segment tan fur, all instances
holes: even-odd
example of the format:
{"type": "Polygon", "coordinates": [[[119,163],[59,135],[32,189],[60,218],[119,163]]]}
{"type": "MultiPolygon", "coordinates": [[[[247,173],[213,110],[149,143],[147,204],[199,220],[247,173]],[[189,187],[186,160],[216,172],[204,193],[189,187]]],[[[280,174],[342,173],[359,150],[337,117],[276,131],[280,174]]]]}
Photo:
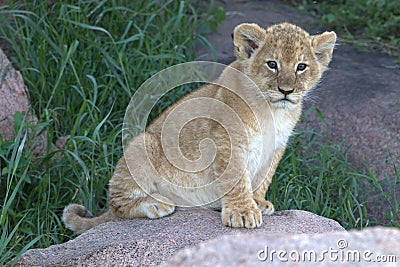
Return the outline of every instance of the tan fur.
{"type": "MultiPolygon", "coordinates": [[[[274,206],[264,197],[276,168],[283,154],[289,137],[301,114],[303,97],[317,84],[331,60],[336,37],[335,32],[326,32],[313,37],[297,26],[287,23],[283,23],[264,29],[255,24],[241,24],[235,28],[233,38],[236,60],[229,66],[246,74],[263,91],[259,97],[270,106],[273,118],[266,116],[259,125],[252,109],[240,98],[230,91],[213,84],[206,85],[193,92],[168,109],[147,128],[146,132],[132,139],[125,149],[125,156],[120,159],[109,184],[110,211],[100,217],[92,218],[83,206],[73,204],[66,207],[64,211],[63,220],[68,228],[74,231],[81,232],[101,223],[120,218],[146,217],[154,219],[174,213],[176,202],[181,206],[204,206],[221,209],[222,221],[225,226],[253,228],[262,225],[262,214],[273,214],[274,206]],[[195,172],[187,172],[173,166],[167,158],[162,145],[173,147],[173,141],[161,138],[162,127],[174,129],[180,126],[169,122],[168,115],[176,108],[190,99],[210,98],[220,101],[234,110],[243,123],[240,127],[229,120],[230,115],[221,115],[221,120],[227,120],[223,127],[213,120],[198,118],[191,121],[180,131],[179,148],[186,159],[194,161],[207,152],[207,143],[200,143],[206,138],[210,138],[217,148],[214,160],[208,168],[195,172]],[[243,127],[248,135],[238,134],[234,145],[231,144],[230,135],[226,129],[243,127]],[[259,147],[275,139],[275,146],[261,156],[259,147]],[[277,69],[269,67],[268,61],[276,61],[277,69]],[[306,70],[297,70],[300,63],[307,64],[306,70]],[[290,101],[283,100],[284,92],[292,91],[287,97],[290,101]],[[170,183],[181,185],[186,187],[173,187],[170,183]],[[187,188],[201,186],[197,191],[187,188]],[[210,183],[212,186],[201,187],[210,183]],[[133,175],[129,170],[135,170],[133,175]]],[[[250,84],[226,69],[218,80],[241,90],[246,91],[250,84]]],[[[210,104],[210,112],[215,111],[216,116],[221,113],[210,104]]]]}

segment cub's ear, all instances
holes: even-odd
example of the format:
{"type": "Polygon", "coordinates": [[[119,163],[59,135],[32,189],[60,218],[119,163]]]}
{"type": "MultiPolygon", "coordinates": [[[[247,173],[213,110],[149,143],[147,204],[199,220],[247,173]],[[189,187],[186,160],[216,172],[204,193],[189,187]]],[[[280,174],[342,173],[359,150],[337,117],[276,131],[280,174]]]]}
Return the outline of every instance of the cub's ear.
{"type": "Polygon", "coordinates": [[[336,36],[335,32],[331,31],[333,32],[325,32],[319,35],[316,35],[312,36],[311,44],[318,61],[325,67],[327,67],[330,62],[332,58],[332,55],[336,40],[336,36]]]}
{"type": "Polygon", "coordinates": [[[234,46],[235,54],[238,59],[245,59],[250,58],[256,49],[260,47],[264,39],[266,34],[265,30],[256,24],[243,23],[235,27],[233,35],[233,42],[234,46]]]}

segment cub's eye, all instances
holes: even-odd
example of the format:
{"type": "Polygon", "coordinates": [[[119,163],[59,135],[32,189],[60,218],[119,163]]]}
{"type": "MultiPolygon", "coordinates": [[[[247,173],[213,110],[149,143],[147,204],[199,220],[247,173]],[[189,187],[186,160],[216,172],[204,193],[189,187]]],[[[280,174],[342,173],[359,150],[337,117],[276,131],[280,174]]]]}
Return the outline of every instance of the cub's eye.
{"type": "Polygon", "coordinates": [[[304,71],[307,67],[307,65],[303,63],[301,63],[297,65],[297,70],[295,71],[304,71]]]}
{"type": "Polygon", "coordinates": [[[275,61],[268,61],[267,64],[268,67],[275,70],[278,68],[277,62],[275,61]]]}

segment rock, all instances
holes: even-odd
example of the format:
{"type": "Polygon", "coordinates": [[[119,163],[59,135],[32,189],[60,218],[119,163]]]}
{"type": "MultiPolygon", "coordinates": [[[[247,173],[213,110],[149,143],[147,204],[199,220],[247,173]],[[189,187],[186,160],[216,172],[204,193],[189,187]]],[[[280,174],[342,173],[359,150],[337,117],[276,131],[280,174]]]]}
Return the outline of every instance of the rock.
{"type": "Polygon", "coordinates": [[[337,266],[337,263],[352,266],[382,266],[396,266],[400,260],[400,229],[376,227],[365,229],[361,231],[335,232],[311,235],[303,234],[289,234],[285,233],[271,234],[264,233],[258,234],[241,234],[234,236],[225,236],[212,240],[203,242],[194,247],[185,249],[179,252],[162,266],[268,266],[281,266],[284,262],[291,266],[309,266],[312,262],[325,266],[337,266]]]}
{"type": "MultiPolygon", "coordinates": [[[[14,116],[16,112],[20,112],[25,115],[27,114],[25,121],[30,125],[37,124],[38,120],[35,116],[30,114],[30,106],[28,89],[24,83],[21,73],[13,68],[12,64],[4,53],[0,47],[0,137],[5,141],[13,139],[15,135],[14,124],[14,116]]],[[[46,133],[36,134],[42,129],[37,129],[37,131],[30,130],[30,134],[27,138],[34,138],[34,140],[31,144],[33,147],[33,154],[37,156],[46,153],[48,142],[46,133]]],[[[57,139],[55,145],[52,145],[52,150],[61,149],[70,137],[69,135],[57,139]]]]}
{"type": "Polygon", "coordinates": [[[15,70],[6,56],[0,48],[0,119],[0,134],[4,140],[9,140],[13,137],[14,133],[14,122],[13,115],[18,111],[22,113],[26,113],[29,108],[29,96],[27,87],[25,85],[21,75],[19,71],[15,70]]]}
{"type": "Polygon", "coordinates": [[[196,245],[203,241],[209,240],[223,235],[252,234],[258,235],[268,233],[287,233],[291,235],[300,233],[311,234],[345,230],[337,222],[305,211],[294,210],[277,212],[272,216],[264,216],[262,228],[254,229],[235,229],[224,227],[221,223],[220,212],[209,210],[186,210],[179,211],[168,217],[156,220],[142,219],[127,220],[102,224],[82,234],[73,240],[60,245],[55,245],[45,249],[33,249],[26,252],[19,261],[17,266],[49,266],[53,265],[74,266],[111,266],[120,265],[139,266],[158,265],[174,255],[177,251],[186,247],[196,245]]]}
{"type": "Polygon", "coordinates": [[[400,70],[394,68],[394,58],[375,52],[359,52],[354,48],[347,45],[339,45],[336,50],[331,65],[331,69],[326,76],[321,87],[315,90],[316,107],[320,109],[324,117],[333,140],[338,141],[343,138],[345,146],[350,146],[350,159],[360,167],[367,165],[382,178],[381,171],[393,176],[393,166],[386,161],[388,157],[388,148],[392,153],[393,158],[400,167],[400,140],[397,135],[400,131],[400,70]]]}
{"type": "MultiPolygon", "coordinates": [[[[3,140],[11,140],[15,136],[14,125],[14,116],[16,112],[20,112],[25,115],[27,114],[25,122],[31,125],[36,124],[38,120],[35,116],[30,114],[30,106],[28,89],[24,83],[21,73],[13,68],[10,62],[2,50],[0,48],[0,125],[0,135],[3,140]]],[[[38,134],[28,135],[28,138],[34,138],[34,142],[32,142],[34,155],[39,155],[46,151],[48,142],[46,133],[38,134]]],[[[41,132],[39,128],[37,132],[41,132]]],[[[30,133],[33,133],[32,129],[30,133]]]]}

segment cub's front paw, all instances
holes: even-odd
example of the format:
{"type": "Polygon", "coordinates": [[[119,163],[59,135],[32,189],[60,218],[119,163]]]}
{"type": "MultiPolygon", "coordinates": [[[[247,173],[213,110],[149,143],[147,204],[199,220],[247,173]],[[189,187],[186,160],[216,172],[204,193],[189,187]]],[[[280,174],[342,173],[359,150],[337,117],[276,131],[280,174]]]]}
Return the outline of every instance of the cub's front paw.
{"type": "Polygon", "coordinates": [[[244,227],[249,228],[254,228],[259,227],[262,223],[262,218],[261,211],[256,207],[252,207],[250,208],[245,208],[241,209],[235,208],[223,208],[222,213],[222,221],[225,226],[236,228],[244,227]]]}
{"type": "Polygon", "coordinates": [[[271,202],[264,199],[255,199],[256,203],[257,203],[258,207],[261,211],[262,214],[267,215],[271,215],[273,214],[275,210],[274,211],[274,206],[271,202]]]}

